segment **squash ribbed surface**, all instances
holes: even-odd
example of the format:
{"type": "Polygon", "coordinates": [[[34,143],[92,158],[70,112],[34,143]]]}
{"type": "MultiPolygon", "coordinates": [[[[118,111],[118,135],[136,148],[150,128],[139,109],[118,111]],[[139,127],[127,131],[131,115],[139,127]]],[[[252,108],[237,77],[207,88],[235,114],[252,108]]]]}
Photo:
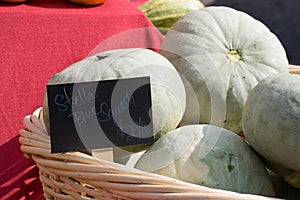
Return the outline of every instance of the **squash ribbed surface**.
{"type": "Polygon", "coordinates": [[[180,180],[210,187],[245,193],[258,194],[272,197],[274,193],[270,177],[267,172],[262,162],[255,152],[250,147],[246,142],[234,133],[219,127],[208,125],[189,125],[180,127],[175,130],[168,133],[162,137],[147,150],[138,161],[135,167],[142,170],[151,172],[175,178],[180,180]]]}

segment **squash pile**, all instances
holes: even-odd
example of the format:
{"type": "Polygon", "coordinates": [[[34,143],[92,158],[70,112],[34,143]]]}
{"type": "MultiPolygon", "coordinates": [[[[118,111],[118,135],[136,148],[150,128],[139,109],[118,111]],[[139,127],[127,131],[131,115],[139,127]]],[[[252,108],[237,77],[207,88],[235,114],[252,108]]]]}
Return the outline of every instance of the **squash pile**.
{"type": "MultiPolygon", "coordinates": [[[[226,134],[231,135],[235,134],[243,136],[243,142],[252,149],[252,153],[258,155],[263,163],[263,168],[284,177],[285,181],[294,187],[300,189],[300,76],[295,74],[288,74],[289,67],[286,52],[279,39],[264,24],[245,13],[228,7],[218,6],[211,6],[186,14],[169,29],[161,46],[159,53],[168,59],[174,66],[181,76],[186,89],[187,101],[186,109],[180,127],[159,139],[152,147],[145,152],[137,162],[135,167],[190,182],[228,190],[272,196],[272,192],[257,184],[253,184],[256,180],[246,180],[249,175],[264,180],[269,178],[258,174],[259,168],[254,160],[247,160],[246,152],[239,145],[228,138],[224,140],[226,134]],[[240,177],[234,177],[234,172],[226,178],[227,183],[223,185],[222,179],[230,173],[230,163],[232,159],[227,155],[234,155],[236,160],[244,159],[239,165],[237,160],[232,169],[240,172],[240,177]],[[190,138],[195,144],[172,146],[178,137],[190,138]],[[169,155],[170,162],[149,168],[149,163],[160,163],[163,158],[166,163],[165,156],[161,159],[158,155],[169,155]],[[215,128],[207,128],[211,131],[203,131],[203,126],[220,128],[217,135],[215,128]],[[176,148],[182,148],[181,155],[173,156],[176,148]],[[202,139],[193,139],[195,132],[200,132],[202,139]],[[246,169],[243,164],[252,166],[255,173],[250,170],[240,171],[246,169]],[[243,152],[244,156],[239,157],[234,147],[243,152]],[[247,185],[248,191],[242,191],[243,184],[247,185]],[[233,179],[241,184],[234,186],[233,179]],[[166,144],[172,147],[165,148],[166,144]],[[202,158],[204,152],[208,153],[202,158]],[[173,136],[175,131],[177,136],[173,136]]],[[[285,198],[279,194],[276,187],[275,195],[285,198]]]]}
{"type": "MultiPolygon", "coordinates": [[[[271,171],[283,177],[287,183],[296,190],[300,190],[300,76],[296,74],[290,74],[287,56],[284,48],[279,39],[261,22],[255,19],[246,13],[225,6],[211,6],[196,10],[186,14],[175,22],[168,31],[159,51],[155,52],[145,49],[121,49],[108,51],[92,56],[72,65],[56,75],[50,80],[49,84],[147,76],[151,77],[151,96],[153,104],[153,119],[155,139],[155,143],[138,153],[139,157],[132,163],[126,162],[133,152],[116,154],[115,161],[143,170],[168,176],[196,184],[243,193],[247,193],[285,198],[278,191],[278,184],[272,184],[271,171]]],[[[48,104],[45,97],[43,108],[45,124],[49,132],[48,104]]]]}

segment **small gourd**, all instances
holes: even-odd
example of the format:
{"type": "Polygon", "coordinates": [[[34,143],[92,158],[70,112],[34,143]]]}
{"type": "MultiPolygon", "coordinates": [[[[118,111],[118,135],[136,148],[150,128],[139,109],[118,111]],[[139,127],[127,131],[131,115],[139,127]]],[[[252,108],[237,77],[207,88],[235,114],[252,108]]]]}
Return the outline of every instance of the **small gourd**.
{"type": "Polygon", "coordinates": [[[174,23],[186,14],[199,9],[203,8],[205,6],[198,0],[149,0],[144,3],[138,7],[141,11],[143,11],[151,22],[160,30],[164,33],[166,33],[168,29],[170,29],[174,23]]]}

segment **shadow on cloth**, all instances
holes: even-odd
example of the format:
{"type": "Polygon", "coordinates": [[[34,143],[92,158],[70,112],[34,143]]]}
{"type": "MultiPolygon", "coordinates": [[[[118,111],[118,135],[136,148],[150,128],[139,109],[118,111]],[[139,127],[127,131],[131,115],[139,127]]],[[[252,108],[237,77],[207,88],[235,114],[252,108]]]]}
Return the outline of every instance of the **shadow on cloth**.
{"type": "Polygon", "coordinates": [[[41,182],[39,180],[39,174],[38,169],[32,159],[25,158],[20,150],[20,144],[18,140],[19,136],[16,136],[6,143],[0,146],[0,188],[0,199],[13,200],[19,199],[26,200],[39,199],[43,199],[43,195],[41,182]],[[7,155],[9,156],[2,156],[7,155]]]}

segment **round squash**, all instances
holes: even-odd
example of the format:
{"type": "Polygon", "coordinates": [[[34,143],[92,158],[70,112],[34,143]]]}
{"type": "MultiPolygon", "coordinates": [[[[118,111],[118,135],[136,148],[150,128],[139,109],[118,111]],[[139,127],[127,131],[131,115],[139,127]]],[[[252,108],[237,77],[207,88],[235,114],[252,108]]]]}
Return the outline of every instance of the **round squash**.
{"type": "Polygon", "coordinates": [[[183,120],[184,124],[199,123],[206,123],[221,126],[236,133],[241,133],[242,129],[241,122],[241,117],[242,109],[249,93],[256,84],[261,80],[269,76],[280,73],[288,73],[288,62],[285,50],[279,40],[264,24],[245,13],[228,7],[218,6],[211,6],[195,11],[184,16],[174,24],[172,28],[168,31],[162,44],[159,53],[169,59],[183,77],[186,89],[187,99],[187,105],[185,114],[183,120]]]}
{"type": "Polygon", "coordinates": [[[274,192],[269,174],[260,159],[257,155],[244,140],[234,133],[222,128],[210,125],[199,124],[197,125],[189,125],[180,127],[166,134],[153,144],[140,158],[134,167],[141,170],[155,173],[192,183],[220,189],[245,193],[273,196],[274,192]]]}
{"type": "Polygon", "coordinates": [[[107,0],[68,0],[73,3],[78,4],[84,5],[91,6],[99,5],[105,2],[107,0]]]}
{"type": "MultiPolygon", "coordinates": [[[[137,48],[126,48],[107,51],[88,57],[78,62],[73,64],[62,71],[54,75],[50,80],[48,84],[58,84],[105,80],[125,78],[131,78],[149,76],[150,78],[151,99],[152,105],[151,109],[152,115],[152,121],[154,134],[156,139],[167,132],[176,128],[178,125],[183,115],[185,107],[185,91],[184,86],[179,75],[171,63],[166,58],[155,52],[147,49],[137,48]]],[[[49,133],[50,131],[49,113],[48,109],[47,92],[45,95],[43,106],[43,115],[46,128],[49,133]]]]}
{"type": "Polygon", "coordinates": [[[267,78],[262,81],[253,89],[248,98],[245,105],[242,118],[245,137],[250,144],[262,157],[266,159],[268,167],[272,170],[284,176],[289,183],[299,188],[300,188],[300,76],[295,74],[288,74],[284,75],[279,75],[267,78]]]}
{"type": "Polygon", "coordinates": [[[26,2],[28,0],[0,0],[0,2],[3,1],[3,2],[16,3],[26,2]]]}

